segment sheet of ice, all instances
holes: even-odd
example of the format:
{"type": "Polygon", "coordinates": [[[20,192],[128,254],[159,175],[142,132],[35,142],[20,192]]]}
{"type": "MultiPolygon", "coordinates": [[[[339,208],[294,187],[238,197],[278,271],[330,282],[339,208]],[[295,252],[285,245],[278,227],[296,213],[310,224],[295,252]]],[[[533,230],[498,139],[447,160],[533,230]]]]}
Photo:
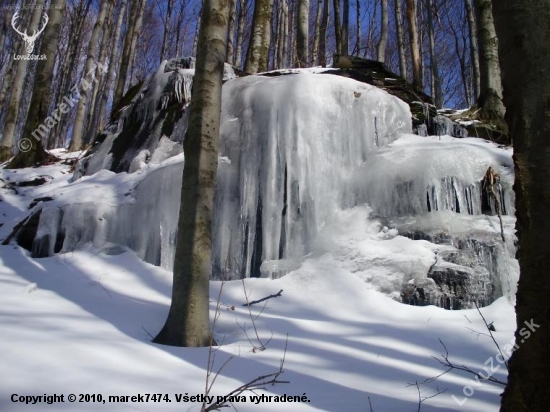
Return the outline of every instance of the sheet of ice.
{"type": "Polygon", "coordinates": [[[214,216],[214,272],[216,277],[228,272],[234,277],[259,275],[261,262],[281,259],[295,259],[310,252],[312,243],[321,228],[336,211],[349,205],[353,197],[349,181],[371,152],[395,140],[399,134],[411,132],[410,110],[404,102],[375,87],[349,79],[321,74],[299,73],[301,74],[275,77],[252,76],[228,81],[224,86],[220,148],[220,155],[229,159],[231,163],[219,163],[214,216]]]}

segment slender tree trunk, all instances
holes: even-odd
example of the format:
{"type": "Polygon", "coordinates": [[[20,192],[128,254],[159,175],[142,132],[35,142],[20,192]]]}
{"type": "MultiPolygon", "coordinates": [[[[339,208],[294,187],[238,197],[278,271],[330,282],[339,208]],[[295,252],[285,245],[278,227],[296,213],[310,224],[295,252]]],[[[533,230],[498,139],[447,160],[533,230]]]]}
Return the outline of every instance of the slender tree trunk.
{"type": "Polygon", "coordinates": [[[405,53],[404,40],[404,35],[402,13],[402,0],[395,0],[395,11],[396,29],[399,60],[400,72],[401,77],[405,79],[407,78],[407,69],[405,53]]]}
{"type": "Polygon", "coordinates": [[[308,63],[308,51],[309,29],[309,0],[299,0],[297,18],[297,63],[298,67],[307,67],[308,63]]]}
{"type": "Polygon", "coordinates": [[[288,17],[288,7],[285,0],[280,0],[279,5],[279,11],[277,45],[277,69],[281,69],[286,67],[286,48],[287,36],[285,32],[286,24],[286,20],[288,17]]]}
{"type": "Polygon", "coordinates": [[[6,5],[11,6],[4,10],[4,18],[2,22],[2,25],[0,29],[0,48],[1,46],[3,51],[7,45],[6,43],[8,31],[10,30],[11,24],[11,20],[14,12],[14,8],[17,2],[16,0],[12,0],[10,4],[9,0],[6,5]]]}
{"type": "Polygon", "coordinates": [[[128,22],[126,26],[126,31],[122,54],[120,60],[120,64],[119,73],[117,77],[117,82],[113,99],[113,107],[117,107],[124,94],[129,67],[131,60],[131,49],[134,33],[135,24],[139,11],[141,0],[133,0],[131,9],[128,18],[128,22]]]}
{"type": "Polygon", "coordinates": [[[343,9],[342,32],[342,54],[346,56],[349,55],[349,16],[350,12],[349,7],[349,0],[343,0],[343,9]]]}
{"type": "Polygon", "coordinates": [[[329,0],[324,0],[323,5],[323,11],[321,23],[320,28],[319,51],[319,63],[322,67],[326,67],[327,61],[326,41],[329,16],[329,0]]]}
{"type": "Polygon", "coordinates": [[[319,40],[321,29],[321,21],[323,6],[323,0],[318,0],[317,8],[316,12],[315,27],[313,43],[311,61],[311,66],[315,66],[319,64],[319,46],[320,40],[319,40]]]}
{"type": "Polygon", "coordinates": [[[381,0],[381,30],[380,39],[378,45],[377,56],[377,60],[383,63],[385,62],[386,51],[388,39],[388,0],[381,0]]]}
{"type": "Polygon", "coordinates": [[[135,23],[134,31],[130,51],[130,70],[128,80],[131,86],[133,79],[133,75],[135,67],[138,45],[138,41],[141,35],[144,14],[147,6],[147,0],[142,0],[135,23]]]}
{"type": "Polygon", "coordinates": [[[234,58],[234,45],[236,22],[236,0],[231,0],[230,3],[229,22],[227,46],[226,61],[229,64],[233,64],[234,58]]]}
{"type": "MultiPolygon", "coordinates": [[[[37,130],[52,129],[52,123],[59,114],[60,108],[55,109],[51,117],[48,111],[49,105],[52,95],[52,86],[55,62],[55,57],[59,40],[63,15],[66,4],[66,0],[52,0],[52,7],[48,11],[49,21],[44,31],[40,51],[40,55],[46,55],[47,59],[37,61],[37,75],[34,79],[33,93],[29,108],[29,112],[23,130],[22,138],[19,143],[19,151],[6,167],[14,169],[33,166],[51,160],[52,156],[44,150],[40,136],[37,130]]],[[[48,136],[44,134],[43,139],[48,136]]]]}
{"type": "Polygon", "coordinates": [[[517,222],[516,226],[519,243],[518,255],[521,272],[518,287],[516,309],[517,324],[516,339],[516,348],[511,349],[508,382],[502,398],[501,412],[546,412],[550,403],[550,359],[547,355],[550,347],[550,301],[547,296],[550,291],[548,240],[550,229],[549,209],[550,199],[550,152],[549,148],[550,124],[550,43],[548,28],[550,17],[550,0],[497,0],[493,5],[495,21],[500,44],[499,48],[503,72],[504,102],[507,109],[506,116],[514,148],[516,211],[517,222]]]}
{"type": "Polygon", "coordinates": [[[407,16],[409,31],[410,44],[412,60],[413,76],[413,85],[420,89],[423,89],[422,70],[419,43],[419,39],[417,25],[416,0],[406,0],[407,8],[407,16]]]}
{"type": "Polygon", "coordinates": [[[472,73],[473,80],[474,94],[476,101],[479,96],[480,92],[480,72],[479,59],[478,44],[476,27],[476,23],[474,15],[473,8],[470,0],[465,0],[465,5],[467,17],[469,31],[470,45],[470,50],[472,73]]]}
{"type": "MultiPolygon", "coordinates": [[[[20,112],[23,95],[23,89],[29,60],[19,60],[17,63],[14,77],[10,85],[11,93],[7,110],[0,149],[0,161],[4,161],[11,156],[12,150],[14,144],[18,118],[20,112]]],[[[32,14],[32,17],[26,33],[32,33],[38,30],[41,25],[44,21],[42,17],[44,8],[45,0],[38,0],[32,14]]],[[[50,58],[54,59],[55,53],[50,58]]]]}
{"type": "Polygon", "coordinates": [[[333,0],[334,20],[335,35],[336,47],[336,54],[340,56],[342,55],[343,51],[342,31],[340,17],[340,0],[333,0]]]}
{"type": "Polygon", "coordinates": [[[109,0],[102,0],[99,13],[93,29],[88,49],[87,58],[83,76],[85,90],[81,90],[81,95],[78,102],[75,120],[73,126],[73,132],[70,147],[71,152],[81,149],[83,142],[83,138],[85,131],[85,121],[88,104],[88,89],[85,85],[90,82],[94,78],[88,74],[92,73],[97,60],[98,50],[98,44],[109,5],[109,0]]]}
{"type": "Polygon", "coordinates": [[[271,24],[271,18],[273,6],[273,0],[256,0],[255,4],[251,36],[249,44],[245,68],[245,72],[252,74],[260,72],[266,71],[268,67],[271,24]]]}
{"type": "Polygon", "coordinates": [[[290,37],[289,30],[289,10],[288,1],[284,0],[283,5],[283,14],[284,18],[283,35],[282,43],[283,49],[282,54],[284,59],[283,64],[284,67],[287,67],[289,61],[288,57],[289,37],[290,37]]]}
{"type": "Polygon", "coordinates": [[[503,122],[505,112],[505,108],[502,102],[502,88],[498,49],[498,40],[496,34],[493,18],[491,0],[474,0],[475,12],[476,12],[477,30],[479,44],[480,84],[480,92],[477,104],[481,109],[484,118],[489,121],[496,121],[503,122]]]}
{"type": "Polygon", "coordinates": [[[358,58],[359,57],[361,48],[361,35],[362,37],[361,30],[361,0],[356,0],[356,37],[355,54],[358,58]]]}
{"type": "Polygon", "coordinates": [[[167,10],[165,23],[164,28],[163,40],[161,48],[160,57],[160,62],[166,59],[166,58],[170,28],[171,18],[174,0],[168,0],[167,5],[167,10]]]}
{"type": "Polygon", "coordinates": [[[154,341],[162,344],[191,347],[208,346],[212,343],[209,322],[209,278],[211,270],[211,259],[212,239],[211,226],[215,181],[218,162],[218,146],[221,105],[222,81],[225,57],[230,4],[228,0],[205,0],[203,11],[189,120],[189,124],[184,142],[185,163],[181,196],[172,297],[172,302],[166,323],[154,341]]]}
{"type": "Polygon", "coordinates": [[[195,33],[192,49],[191,55],[196,57],[200,30],[201,22],[201,17],[199,17],[197,21],[195,32],[195,33]]]}
{"type": "Polygon", "coordinates": [[[242,50],[246,20],[245,8],[246,6],[242,0],[238,0],[238,14],[237,35],[237,39],[235,51],[235,57],[234,64],[239,70],[242,66],[242,50]]]}
{"type": "Polygon", "coordinates": [[[109,61],[109,69],[106,82],[106,89],[102,96],[98,116],[98,130],[102,130],[104,128],[109,97],[111,87],[115,84],[117,76],[117,57],[119,54],[121,32],[127,5],[127,0],[122,0],[117,20],[114,38],[109,61]]]}
{"type": "Polygon", "coordinates": [[[430,49],[431,77],[432,81],[432,85],[431,92],[434,98],[434,103],[437,108],[441,108],[443,105],[443,99],[441,83],[441,79],[438,67],[437,56],[436,52],[435,39],[433,19],[433,15],[432,0],[427,0],[427,14],[429,35],[430,49]]]}

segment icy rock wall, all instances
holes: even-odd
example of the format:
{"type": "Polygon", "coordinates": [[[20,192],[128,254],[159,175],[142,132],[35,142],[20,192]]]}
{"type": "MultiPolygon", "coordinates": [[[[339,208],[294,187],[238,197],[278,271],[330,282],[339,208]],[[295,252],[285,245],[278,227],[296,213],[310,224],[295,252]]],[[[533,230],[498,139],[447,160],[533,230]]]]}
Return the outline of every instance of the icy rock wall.
{"type": "MultiPolygon", "coordinates": [[[[227,82],[224,87],[220,152],[223,161],[219,163],[214,216],[214,277],[222,277],[259,276],[261,262],[282,259],[291,261],[308,253],[318,232],[334,212],[353,203],[352,178],[373,151],[390,143],[402,133],[411,133],[411,115],[408,105],[378,88],[349,79],[328,75],[303,73],[276,77],[251,76],[227,82]]],[[[269,277],[273,273],[262,273],[269,277]]]]}

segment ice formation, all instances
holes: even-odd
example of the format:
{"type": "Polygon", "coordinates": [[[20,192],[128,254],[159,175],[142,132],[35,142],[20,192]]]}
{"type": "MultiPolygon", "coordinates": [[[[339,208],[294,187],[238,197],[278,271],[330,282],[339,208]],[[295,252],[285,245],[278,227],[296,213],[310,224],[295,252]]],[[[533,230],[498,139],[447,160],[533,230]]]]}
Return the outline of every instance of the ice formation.
{"type": "MultiPolygon", "coordinates": [[[[327,254],[377,289],[410,304],[435,304],[450,308],[466,307],[474,301],[483,306],[503,294],[512,297],[519,271],[514,255],[514,204],[511,152],[479,139],[456,139],[448,136],[422,137],[411,135],[411,115],[408,104],[378,88],[347,78],[304,70],[293,73],[235,78],[228,68],[224,86],[219,160],[213,224],[213,278],[235,278],[254,276],[277,278],[298,268],[310,257],[327,254]],[[494,205],[484,193],[480,180],[490,165],[500,174],[499,193],[504,215],[506,242],[502,242],[494,205]]],[[[116,253],[116,244],[130,247],[143,259],[171,270],[174,257],[183,164],[182,143],[186,127],[186,113],[192,79],[192,60],[168,60],[142,87],[132,102],[100,138],[91,155],[81,161],[73,183],[34,208],[36,229],[32,247],[35,257],[70,251],[88,244],[108,253],[116,253]]]]}

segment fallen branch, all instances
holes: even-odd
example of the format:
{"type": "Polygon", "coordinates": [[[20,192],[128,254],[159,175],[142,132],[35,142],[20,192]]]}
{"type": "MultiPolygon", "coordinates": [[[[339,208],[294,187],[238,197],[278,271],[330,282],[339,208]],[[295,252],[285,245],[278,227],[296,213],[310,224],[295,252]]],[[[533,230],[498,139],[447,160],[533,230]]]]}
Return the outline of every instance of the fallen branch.
{"type": "Polygon", "coordinates": [[[260,303],[266,300],[273,298],[282,296],[282,294],[283,290],[281,289],[277,294],[273,294],[263,298],[255,301],[249,302],[242,304],[242,306],[251,306],[255,304],[260,303]]]}

